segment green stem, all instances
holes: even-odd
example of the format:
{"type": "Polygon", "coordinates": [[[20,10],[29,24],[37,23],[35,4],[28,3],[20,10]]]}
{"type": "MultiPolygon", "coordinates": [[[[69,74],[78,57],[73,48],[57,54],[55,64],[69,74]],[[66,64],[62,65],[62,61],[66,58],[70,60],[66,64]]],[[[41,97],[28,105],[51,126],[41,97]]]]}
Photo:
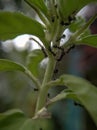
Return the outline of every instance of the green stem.
{"type": "Polygon", "coordinates": [[[39,94],[36,107],[36,115],[38,111],[45,106],[46,102],[47,94],[49,88],[47,88],[49,87],[45,85],[51,80],[55,66],[56,62],[53,56],[52,55],[51,53],[49,56],[49,59],[46,71],[45,73],[43,82],[41,88],[39,92],[39,94]]]}
{"type": "Polygon", "coordinates": [[[40,89],[40,85],[41,86],[39,81],[36,77],[35,78],[33,74],[32,76],[32,73],[27,69],[25,69],[25,72],[28,76],[33,82],[37,88],[38,89],[40,89]]]}
{"type": "Polygon", "coordinates": [[[47,27],[50,25],[49,21],[45,15],[36,7],[38,6],[36,6],[28,1],[29,0],[25,0],[25,2],[35,10],[39,17],[42,21],[47,27]]]}
{"type": "Polygon", "coordinates": [[[51,88],[55,86],[63,85],[60,79],[56,79],[56,80],[48,82],[46,86],[49,88],[51,88]]]}
{"type": "Polygon", "coordinates": [[[93,22],[97,17],[97,14],[95,14],[83,27],[73,34],[71,36],[68,41],[64,44],[62,45],[65,47],[67,47],[73,44],[73,43],[77,43],[75,42],[79,39],[77,38],[80,38],[81,34],[83,34],[83,33],[93,22]]]}
{"type": "Polygon", "coordinates": [[[67,98],[67,97],[69,93],[64,93],[66,92],[62,93],[61,93],[56,96],[48,101],[46,105],[46,107],[48,107],[52,105],[54,103],[60,100],[67,98]]]}
{"type": "Polygon", "coordinates": [[[82,34],[93,22],[97,17],[97,14],[95,14],[83,27],[81,29],[76,32],[75,31],[74,37],[76,38],[82,34]]]}
{"type": "Polygon", "coordinates": [[[62,91],[58,94],[58,95],[49,100],[46,105],[46,108],[50,106],[54,103],[63,99],[70,98],[79,102],[80,102],[77,97],[75,93],[68,89],[66,91],[66,89],[62,91]]]}

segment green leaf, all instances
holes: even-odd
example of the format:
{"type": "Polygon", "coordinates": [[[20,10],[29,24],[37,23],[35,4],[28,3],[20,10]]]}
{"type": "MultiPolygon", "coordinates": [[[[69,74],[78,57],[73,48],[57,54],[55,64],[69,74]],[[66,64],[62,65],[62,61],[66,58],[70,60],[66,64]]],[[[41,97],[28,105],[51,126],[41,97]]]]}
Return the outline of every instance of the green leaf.
{"type": "Polygon", "coordinates": [[[44,0],[37,0],[39,1],[35,0],[25,0],[25,2],[30,3],[30,4],[33,8],[38,9],[47,17],[48,15],[48,11],[46,6],[44,2],[44,0]]]}
{"type": "Polygon", "coordinates": [[[81,44],[87,45],[92,47],[96,47],[97,49],[97,34],[93,35],[90,35],[86,37],[83,38],[76,43],[78,44],[82,45],[81,44]]]}
{"type": "Polygon", "coordinates": [[[0,71],[20,71],[25,72],[25,70],[26,70],[24,66],[18,63],[16,63],[12,61],[4,59],[0,59],[0,71]]]}
{"type": "Polygon", "coordinates": [[[71,32],[75,32],[79,29],[86,23],[85,19],[82,18],[78,16],[77,18],[76,16],[76,20],[71,23],[69,27],[69,28],[71,32]]]}
{"type": "Polygon", "coordinates": [[[34,130],[34,128],[32,126],[32,119],[29,119],[25,121],[24,124],[22,124],[19,130],[34,130]]]}
{"type": "Polygon", "coordinates": [[[54,125],[51,119],[44,119],[40,118],[42,119],[29,119],[24,123],[20,129],[21,130],[53,130],[54,129],[54,125]]]}
{"type": "MultiPolygon", "coordinates": [[[[70,23],[69,30],[74,33],[81,29],[86,23],[85,19],[82,18],[78,16],[76,17],[76,21],[75,19],[71,24],[70,23]]],[[[90,29],[88,27],[87,29],[83,31],[84,32],[80,35],[80,39],[81,37],[85,37],[89,35],[90,35],[90,29]]]]}
{"type": "Polygon", "coordinates": [[[1,59],[0,60],[0,71],[21,71],[25,73],[34,83],[36,86],[37,87],[39,88],[40,87],[40,83],[38,81],[31,73],[26,67],[20,64],[9,60],[1,59]]]}
{"type": "Polygon", "coordinates": [[[65,0],[57,0],[59,8],[59,11],[61,16],[65,21],[68,17],[69,16],[71,15],[72,17],[73,13],[76,13],[82,8],[86,5],[92,2],[96,1],[97,3],[97,0],[75,0],[77,1],[73,0],[69,0],[71,1],[65,0]]]}
{"type": "Polygon", "coordinates": [[[51,119],[33,119],[27,118],[24,114],[24,113],[19,110],[10,110],[10,111],[3,113],[0,114],[0,130],[42,130],[40,129],[47,130],[53,130],[54,128],[54,127],[53,123],[51,119]]]}
{"type": "Polygon", "coordinates": [[[39,64],[44,57],[44,55],[42,51],[43,50],[36,49],[38,50],[34,50],[31,52],[30,53],[27,60],[27,66],[30,71],[31,71],[34,76],[38,77],[39,75],[39,64]]]}
{"type": "Polygon", "coordinates": [[[86,109],[88,111],[95,123],[97,126],[97,88],[89,82],[86,80],[82,78],[74,76],[68,75],[63,75],[62,77],[61,75],[60,81],[61,79],[61,83],[68,87],[70,91],[71,90],[76,95],[78,99],[81,103],[86,109]]]}
{"type": "Polygon", "coordinates": [[[11,110],[4,113],[1,113],[0,116],[0,130],[19,130],[19,129],[22,123],[23,124],[25,122],[26,118],[24,115],[24,113],[19,110],[11,110]]]}
{"type": "Polygon", "coordinates": [[[49,100],[48,99],[47,106],[54,104],[52,103],[54,103],[63,99],[69,98],[77,101],[78,103],[79,101],[77,97],[73,92],[68,90],[69,91],[65,91],[68,89],[66,89],[64,90],[60,93],[55,96],[55,97],[49,100]]]}
{"type": "Polygon", "coordinates": [[[31,34],[39,37],[40,39],[44,38],[44,31],[42,25],[36,21],[28,17],[23,15],[23,14],[15,12],[0,12],[0,38],[1,40],[5,40],[11,38],[13,38],[21,34],[31,34]]]}

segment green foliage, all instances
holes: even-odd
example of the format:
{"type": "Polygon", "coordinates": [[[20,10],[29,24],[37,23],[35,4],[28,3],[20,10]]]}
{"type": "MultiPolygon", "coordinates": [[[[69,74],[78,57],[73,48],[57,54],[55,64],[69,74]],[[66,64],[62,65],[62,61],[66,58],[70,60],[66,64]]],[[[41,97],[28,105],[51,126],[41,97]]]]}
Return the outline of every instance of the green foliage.
{"type": "MultiPolygon", "coordinates": [[[[58,80],[54,81],[54,84],[60,85],[64,85],[69,88],[62,91],[62,92],[55,97],[49,100],[47,104],[48,106],[57,101],[61,100],[65,98],[69,98],[74,100],[80,104],[83,106],[81,107],[85,107],[93,119],[96,125],[97,125],[97,102],[96,104],[97,98],[97,88],[88,81],[80,77],[69,75],[65,75],[61,76],[58,80]]],[[[51,86],[53,85],[51,84],[50,84],[51,86]]]]}
{"type": "Polygon", "coordinates": [[[83,7],[89,3],[92,2],[97,1],[95,0],[84,0],[86,1],[80,0],[76,0],[76,2],[75,4],[75,0],[71,0],[69,3],[68,0],[57,0],[59,8],[60,15],[62,16],[62,19],[67,20],[68,16],[71,16],[69,15],[74,16],[74,14],[75,14],[83,7]]]}
{"type": "Polygon", "coordinates": [[[28,55],[27,62],[27,66],[7,60],[0,59],[0,71],[21,71],[28,75],[35,84],[37,93],[37,99],[34,107],[36,108],[34,113],[34,117],[31,119],[27,118],[22,112],[18,111],[9,112],[0,114],[0,130],[37,130],[41,129],[46,130],[53,129],[52,121],[51,121],[43,117],[47,117],[47,111],[43,111],[43,108],[47,107],[48,105],[53,103],[64,98],[71,98],[76,101],[80,102],[90,114],[94,121],[97,126],[97,107],[96,103],[97,99],[97,88],[84,79],[69,75],[64,75],[57,79],[53,81],[51,80],[53,75],[55,71],[56,63],[61,60],[62,56],[71,49],[74,44],[78,45],[83,43],[90,46],[97,47],[97,35],[91,35],[88,33],[86,33],[91,23],[96,19],[97,15],[96,15],[86,22],[85,20],[81,19],[75,18],[76,13],[83,7],[87,4],[97,0],[86,0],[84,1],[80,0],[76,0],[76,5],[74,0],[69,1],[67,0],[51,0],[47,1],[39,0],[25,0],[25,2],[29,4],[36,12],[43,24],[40,23],[35,20],[28,17],[20,13],[12,12],[0,12],[0,39],[5,40],[9,38],[13,38],[18,35],[23,34],[30,34],[35,36],[39,38],[43,43],[41,46],[40,44],[41,50],[34,50],[28,55]],[[48,101],[47,100],[47,95],[49,88],[55,86],[59,85],[67,86],[67,89],[63,91],[55,97],[48,101]],[[39,78],[40,73],[39,69],[43,67],[39,66],[44,57],[44,52],[47,57],[48,61],[45,66],[44,72],[45,71],[41,80],[39,78]],[[63,34],[64,30],[68,28],[72,32],[66,42],[66,43],[61,46],[60,47],[61,39],[65,37],[63,34]]]}
{"type": "Polygon", "coordinates": [[[63,75],[61,78],[61,80],[65,86],[66,86],[75,94],[77,98],[81,103],[87,110],[89,112],[95,123],[97,126],[97,109],[95,108],[97,108],[96,104],[97,106],[96,100],[97,102],[97,88],[89,82],[81,78],[75,76],[67,75],[63,75]]]}
{"type": "Polygon", "coordinates": [[[41,11],[47,18],[48,14],[48,11],[46,6],[44,2],[44,0],[37,0],[39,1],[33,0],[25,0],[25,2],[29,3],[30,7],[31,5],[37,12],[38,10],[41,11]]]}
{"type": "Polygon", "coordinates": [[[82,105],[84,107],[85,107],[91,116],[97,126],[97,102],[96,104],[97,98],[97,90],[96,86],[93,85],[88,81],[80,77],[69,75],[64,75],[62,76],[57,80],[51,83],[50,86],[55,85],[55,84],[58,85],[63,85],[67,87],[68,89],[63,90],[62,92],[55,97],[49,100],[47,104],[48,104],[48,106],[55,102],[65,98],[70,98],[76,101],[82,105]]]}
{"type": "Polygon", "coordinates": [[[78,41],[78,44],[83,44],[88,45],[92,47],[96,47],[97,49],[97,35],[90,35],[86,37],[83,37],[82,39],[78,41]]]}
{"type": "Polygon", "coordinates": [[[3,130],[14,130],[12,129],[17,130],[37,130],[41,129],[46,130],[50,130],[48,129],[53,130],[54,128],[54,126],[51,119],[31,119],[25,116],[23,112],[19,110],[12,110],[8,111],[4,113],[0,114],[0,129],[3,130]]]}
{"type": "Polygon", "coordinates": [[[6,113],[1,113],[0,116],[0,129],[3,130],[13,130],[11,129],[18,130],[20,128],[21,124],[22,124],[27,120],[24,114],[22,114],[24,113],[19,110],[14,110],[10,111],[12,110],[5,112],[6,113]]]}
{"type": "Polygon", "coordinates": [[[16,63],[12,61],[0,59],[0,64],[1,62],[0,67],[0,71],[19,71],[23,72],[31,79],[32,79],[36,86],[37,87],[39,88],[39,84],[37,80],[26,67],[20,64],[16,63]]]}
{"type": "Polygon", "coordinates": [[[48,129],[53,130],[54,128],[54,127],[52,123],[52,120],[48,119],[30,119],[26,121],[21,130],[27,130],[25,129],[30,130],[37,130],[41,129],[46,130],[50,130],[48,129]]]}
{"type": "Polygon", "coordinates": [[[25,72],[25,67],[23,65],[13,62],[9,60],[4,59],[0,59],[0,71],[20,71],[25,72]]]}
{"type": "Polygon", "coordinates": [[[0,38],[1,40],[5,40],[9,38],[14,38],[19,35],[24,34],[31,34],[37,36],[41,39],[44,37],[44,33],[42,25],[36,21],[20,13],[14,12],[0,12],[0,38]]]}
{"type": "Polygon", "coordinates": [[[85,19],[81,18],[82,17],[77,16],[75,21],[74,21],[70,24],[69,28],[71,32],[75,32],[82,27],[85,23],[85,19]]]}
{"type": "Polygon", "coordinates": [[[40,50],[32,50],[34,51],[30,52],[29,56],[28,54],[27,65],[28,69],[32,72],[32,74],[36,76],[37,78],[39,75],[39,64],[42,60],[44,57],[44,55],[42,51],[40,50]],[[33,70],[33,68],[34,68],[34,69],[33,70]]]}

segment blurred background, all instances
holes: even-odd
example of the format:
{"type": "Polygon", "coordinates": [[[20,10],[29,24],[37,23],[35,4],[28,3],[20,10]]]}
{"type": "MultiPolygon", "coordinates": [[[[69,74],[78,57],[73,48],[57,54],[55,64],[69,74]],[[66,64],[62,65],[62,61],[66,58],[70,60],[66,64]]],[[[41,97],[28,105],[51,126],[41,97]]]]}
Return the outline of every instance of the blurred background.
{"type": "MultiPolygon", "coordinates": [[[[34,91],[34,86],[31,80],[22,73],[18,72],[0,72],[0,112],[3,112],[9,109],[16,108],[22,109],[26,114],[27,116],[32,117],[34,109],[35,109],[35,102],[37,98],[37,91],[34,91]]],[[[80,76],[85,78],[97,86],[97,49],[91,47],[85,46],[78,46],[71,50],[70,53],[63,58],[62,62],[58,62],[57,67],[60,68],[54,76],[55,77],[57,77],[62,74],[67,73],[80,76]]],[[[70,100],[63,100],[53,104],[55,105],[50,108],[50,111],[52,111],[53,118],[56,126],[55,130],[97,130],[94,123],[92,121],[90,117],[83,107],[80,106],[74,103],[74,101],[70,100]]],[[[33,46],[33,42],[29,41],[29,36],[30,35],[26,34],[13,39],[9,39],[6,41],[0,41],[0,58],[3,59],[9,59],[23,64],[26,65],[27,56],[32,49],[35,49],[39,47],[37,46],[33,46]]],[[[28,16],[32,17],[36,17],[35,12],[22,0],[0,0],[0,10],[3,11],[19,11],[24,13],[28,16]]],[[[96,12],[97,14],[97,4],[91,4],[87,6],[86,7],[78,13],[87,20],[92,17],[96,12]]],[[[97,18],[90,27],[91,33],[93,34],[97,34],[97,18]]],[[[51,97],[55,95],[63,89],[63,87],[58,88],[54,88],[50,90],[50,95],[51,97]]]]}

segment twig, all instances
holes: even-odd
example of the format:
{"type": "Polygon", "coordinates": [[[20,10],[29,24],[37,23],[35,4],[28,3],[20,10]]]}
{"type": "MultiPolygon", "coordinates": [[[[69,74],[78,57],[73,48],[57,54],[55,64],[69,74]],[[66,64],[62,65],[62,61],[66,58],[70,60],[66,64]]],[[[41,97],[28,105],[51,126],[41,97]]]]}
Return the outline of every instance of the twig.
{"type": "Polygon", "coordinates": [[[32,37],[28,39],[31,40],[32,40],[36,42],[41,48],[43,52],[45,57],[47,57],[47,54],[44,47],[41,45],[41,43],[32,37]]]}

